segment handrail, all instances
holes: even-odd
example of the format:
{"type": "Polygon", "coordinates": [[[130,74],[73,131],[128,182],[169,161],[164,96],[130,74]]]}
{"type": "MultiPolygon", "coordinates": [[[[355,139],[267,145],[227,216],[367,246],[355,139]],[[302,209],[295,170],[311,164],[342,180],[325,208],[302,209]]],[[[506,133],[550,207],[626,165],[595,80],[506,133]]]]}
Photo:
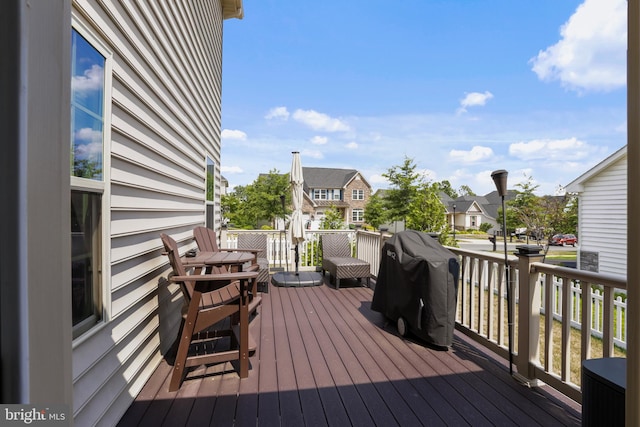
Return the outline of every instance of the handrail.
{"type": "MultiPolygon", "coordinates": [[[[591,357],[592,337],[602,338],[604,358],[613,356],[615,346],[624,349],[626,345],[626,303],[621,295],[614,299],[616,292],[623,294],[627,288],[626,277],[580,270],[543,263],[541,254],[521,254],[507,255],[512,291],[517,341],[513,345],[518,378],[533,385],[539,380],[581,403],[580,378],[572,378],[570,373],[572,365],[571,335],[580,332],[580,362],[591,357]],[[553,332],[559,329],[560,340],[558,344],[553,332]],[[559,354],[560,362],[552,362],[559,354]]],[[[508,359],[505,268],[503,254],[446,247],[459,257],[461,268],[458,289],[458,304],[456,314],[456,328],[504,358],[508,359]]],[[[372,276],[377,278],[382,246],[391,234],[358,230],[316,230],[307,232],[307,238],[299,248],[302,269],[317,269],[321,264],[319,236],[325,233],[348,233],[355,256],[370,263],[372,276]]],[[[239,233],[267,233],[270,244],[269,257],[272,267],[293,268],[292,247],[286,240],[286,233],[278,230],[224,230],[221,234],[222,247],[234,247],[239,233]],[[289,264],[285,267],[287,255],[289,264]]]]}

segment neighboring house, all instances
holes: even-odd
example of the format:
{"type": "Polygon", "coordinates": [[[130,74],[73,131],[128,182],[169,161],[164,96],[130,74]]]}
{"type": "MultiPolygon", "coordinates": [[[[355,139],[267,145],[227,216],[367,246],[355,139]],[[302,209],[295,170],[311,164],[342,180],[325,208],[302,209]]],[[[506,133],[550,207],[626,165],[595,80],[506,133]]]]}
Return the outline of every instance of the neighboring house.
{"type": "Polygon", "coordinates": [[[495,226],[495,218],[490,217],[483,208],[480,203],[484,202],[484,205],[488,204],[485,197],[467,196],[462,196],[454,200],[450,200],[446,202],[447,213],[450,215],[450,220],[451,228],[457,231],[474,230],[479,230],[481,223],[490,222],[495,226]]]}
{"type": "Polygon", "coordinates": [[[627,268],[627,147],[624,146],[566,186],[567,192],[577,193],[579,199],[578,206],[578,269],[626,276],[627,268]]]}
{"type": "MultiPolygon", "coordinates": [[[[502,226],[497,223],[498,209],[501,208],[501,198],[495,190],[483,196],[461,196],[455,199],[443,192],[440,193],[439,197],[446,210],[447,221],[451,229],[456,231],[475,230],[479,230],[482,223],[490,223],[493,229],[499,233],[502,226]]],[[[404,224],[396,222],[382,225],[382,227],[394,232],[404,230],[404,224]]],[[[509,190],[505,200],[506,201],[513,199],[517,193],[515,190],[509,190]]],[[[384,198],[387,190],[381,189],[376,191],[377,196],[384,198]]]]}
{"type": "Polygon", "coordinates": [[[3,29],[3,60],[0,64],[3,148],[0,164],[3,211],[0,223],[0,334],[2,403],[66,404],[77,426],[116,424],[174,342],[181,322],[182,296],[178,286],[167,283],[168,265],[159,236],[164,231],[176,239],[182,251],[192,246],[192,229],[199,224],[219,228],[222,38],[224,18],[242,18],[242,0],[205,0],[194,2],[127,2],[83,0],[54,0],[44,1],[4,0],[0,6],[0,25],[3,29]]]}
{"type": "Polygon", "coordinates": [[[371,194],[371,187],[361,173],[352,169],[344,169],[309,167],[303,167],[305,200],[303,206],[303,213],[308,221],[311,228],[316,228],[324,216],[326,210],[332,206],[338,209],[342,214],[345,224],[364,225],[364,210],[371,194]]]}
{"type": "MultiPolygon", "coordinates": [[[[500,232],[501,226],[497,221],[499,210],[502,206],[502,201],[496,190],[495,190],[483,196],[472,196],[466,195],[453,199],[444,193],[441,193],[441,199],[447,209],[448,221],[452,229],[455,227],[456,231],[475,230],[479,230],[482,223],[489,223],[496,232],[500,232]]],[[[505,198],[505,202],[515,198],[518,193],[514,190],[509,190],[505,198]]]]}

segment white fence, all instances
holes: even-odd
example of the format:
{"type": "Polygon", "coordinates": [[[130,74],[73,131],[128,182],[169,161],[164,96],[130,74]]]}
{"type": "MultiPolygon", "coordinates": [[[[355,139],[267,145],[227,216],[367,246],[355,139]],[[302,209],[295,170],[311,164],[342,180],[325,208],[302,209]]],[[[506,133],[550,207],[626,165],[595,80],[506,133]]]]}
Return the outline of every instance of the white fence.
{"type": "MultiPolygon", "coordinates": [[[[621,348],[626,349],[626,338],[627,334],[626,327],[627,304],[625,299],[619,294],[613,301],[614,306],[613,321],[614,325],[613,336],[614,344],[621,348]]],[[[603,339],[604,312],[604,293],[602,289],[594,288],[591,295],[592,302],[591,331],[591,335],[603,339]]],[[[572,281],[570,288],[571,293],[570,310],[570,323],[573,328],[582,330],[581,315],[581,309],[582,289],[577,281],[572,281]]],[[[553,286],[555,295],[553,307],[553,317],[557,320],[562,321],[561,309],[563,305],[563,300],[562,283],[554,279],[553,286]]],[[[544,292],[545,286],[541,282],[541,287],[542,303],[541,312],[545,312],[545,297],[544,292]]]]}

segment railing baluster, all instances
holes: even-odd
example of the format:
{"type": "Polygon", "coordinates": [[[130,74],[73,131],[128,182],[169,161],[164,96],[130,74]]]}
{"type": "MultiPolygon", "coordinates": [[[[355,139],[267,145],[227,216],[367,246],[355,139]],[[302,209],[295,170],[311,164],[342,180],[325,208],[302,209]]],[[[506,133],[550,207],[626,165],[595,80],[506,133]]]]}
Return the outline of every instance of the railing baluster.
{"type": "Polygon", "coordinates": [[[488,336],[488,333],[485,335],[484,326],[485,305],[484,276],[486,272],[485,265],[486,261],[482,260],[478,260],[478,278],[477,283],[478,301],[477,324],[478,333],[482,334],[480,335],[488,336]]]}
{"type": "Polygon", "coordinates": [[[561,379],[567,383],[570,379],[570,355],[571,351],[570,344],[570,337],[571,325],[570,318],[571,302],[572,300],[570,286],[571,288],[570,279],[561,276],[562,292],[562,303],[561,352],[561,379]]]}
{"type": "Polygon", "coordinates": [[[553,330],[554,322],[554,301],[556,294],[555,290],[554,277],[552,273],[546,273],[545,276],[545,358],[544,367],[546,372],[553,371],[554,366],[553,362],[554,346],[553,330]]]}
{"type": "Polygon", "coordinates": [[[591,358],[591,330],[592,308],[591,283],[582,281],[581,284],[581,323],[582,327],[581,334],[581,361],[586,360],[591,358]]]}
{"type": "Polygon", "coordinates": [[[494,326],[495,324],[494,319],[495,311],[494,307],[495,293],[494,295],[495,288],[496,270],[496,266],[495,262],[491,261],[487,261],[488,270],[487,274],[488,278],[488,293],[487,303],[488,307],[487,322],[487,339],[490,341],[494,339],[494,326]]]}
{"type": "Polygon", "coordinates": [[[605,286],[603,298],[603,343],[602,341],[603,349],[603,357],[611,357],[613,354],[613,338],[612,334],[613,328],[613,289],[605,286]]]}
{"type": "Polygon", "coordinates": [[[505,271],[506,267],[503,261],[500,265],[499,297],[498,304],[498,344],[503,345],[505,344],[505,304],[506,282],[506,275],[505,271]]]}

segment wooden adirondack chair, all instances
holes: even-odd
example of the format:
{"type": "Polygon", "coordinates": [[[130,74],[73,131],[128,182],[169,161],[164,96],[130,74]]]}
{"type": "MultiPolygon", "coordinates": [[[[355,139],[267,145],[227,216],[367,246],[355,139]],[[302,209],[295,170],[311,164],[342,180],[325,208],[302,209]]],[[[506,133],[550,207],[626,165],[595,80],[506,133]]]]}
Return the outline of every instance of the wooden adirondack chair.
{"type": "Polygon", "coordinates": [[[257,272],[221,273],[199,275],[195,274],[188,274],[181,260],[175,240],[163,233],[161,238],[174,273],[169,276],[170,281],[180,284],[186,303],[186,310],[179,338],[179,343],[169,388],[170,391],[179,390],[187,367],[231,361],[238,361],[238,373],[241,379],[248,376],[249,362],[249,332],[248,289],[255,284],[257,272]],[[230,345],[228,350],[220,350],[220,340],[230,336],[230,345]],[[219,325],[227,325],[222,321],[229,318],[230,328],[219,325]],[[215,329],[218,325],[222,329],[215,329]]]}
{"type": "MultiPolygon", "coordinates": [[[[258,263],[257,257],[262,250],[261,248],[240,248],[236,249],[232,248],[219,248],[217,242],[217,236],[213,230],[205,227],[200,226],[193,229],[194,238],[201,252],[217,252],[221,251],[238,252],[250,252],[254,254],[254,259],[251,265],[242,269],[245,271],[257,271],[260,278],[260,266],[258,263]]],[[[249,292],[250,303],[249,304],[249,313],[254,313],[257,308],[261,303],[262,298],[258,293],[258,281],[256,280],[249,292]]],[[[214,267],[213,272],[225,272],[219,268],[214,267]]]]}

